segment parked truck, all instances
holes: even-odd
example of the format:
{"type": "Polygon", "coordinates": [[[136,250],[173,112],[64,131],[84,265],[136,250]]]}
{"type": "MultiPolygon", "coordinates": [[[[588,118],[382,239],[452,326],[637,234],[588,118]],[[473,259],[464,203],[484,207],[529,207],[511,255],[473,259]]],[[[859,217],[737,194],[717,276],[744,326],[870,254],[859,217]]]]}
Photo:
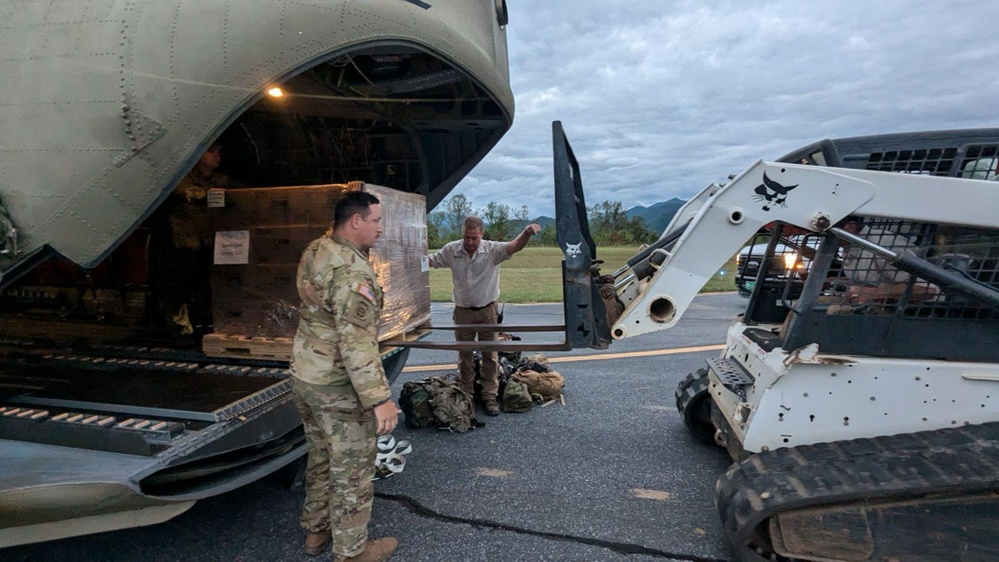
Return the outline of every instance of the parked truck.
{"type": "Polygon", "coordinates": [[[769,243],[762,251],[745,312],[731,323],[723,353],[683,379],[672,397],[686,426],[697,441],[726,448],[735,463],[717,480],[715,501],[725,531],[738,560],[999,560],[999,321],[999,188],[997,176],[999,129],[896,134],[820,141],[772,162],[758,161],[723,185],[711,184],[679,211],[658,242],[628,261],[609,281],[591,272],[598,253],[587,231],[580,171],[559,123],[554,124],[556,193],[567,279],[576,279],[576,289],[567,291],[566,310],[577,311],[571,330],[574,346],[602,347],[613,341],[674,327],[705,282],[748,241],[764,229],[769,243]],[[786,261],[780,254],[791,237],[798,241],[797,257],[786,261]],[[799,269],[798,275],[773,275],[769,267],[799,269]],[[801,248],[815,249],[804,260],[801,248]]]}
{"type": "MultiPolygon", "coordinates": [[[[294,330],[294,266],[306,242],[324,233],[337,190],[362,188],[405,199],[412,215],[389,217],[381,250],[416,256],[417,267],[406,267],[420,281],[419,253],[426,248],[425,215],[485,156],[512,124],[513,109],[506,50],[507,8],[502,0],[263,3],[73,1],[3,2],[4,30],[0,48],[0,171],[0,547],[155,523],[180,514],[200,499],[221,493],[269,474],[303,456],[305,445],[287,380],[289,329],[294,330]],[[179,334],[162,316],[163,281],[176,273],[161,265],[163,205],[209,149],[222,152],[218,170],[234,181],[208,193],[215,251],[197,277],[211,285],[189,303],[194,334],[179,334]]],[[[413,319],[429,306],[426,285],[385,281],[402,332],[393,337],[413,337],[413,319]]],[[[382,356],[390,381],[402,370],[408,352],[386,345],[382,356]]]]}

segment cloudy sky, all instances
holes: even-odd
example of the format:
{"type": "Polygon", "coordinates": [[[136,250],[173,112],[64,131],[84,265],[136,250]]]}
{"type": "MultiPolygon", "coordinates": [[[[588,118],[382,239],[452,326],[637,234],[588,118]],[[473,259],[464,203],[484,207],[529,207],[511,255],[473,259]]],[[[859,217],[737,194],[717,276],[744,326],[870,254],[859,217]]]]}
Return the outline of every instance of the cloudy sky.
{"type": "Polygon", "coordinates": [[[623,202],[626,208],[676,198],[688,199],[708,184],[738,172],[758,158],[773,159],[818,139],[892,132],[999,126],[999,3],[960,1],[919,2],[866,0],[807,1],[509,0],[508,35],[511,79],[516,102],[514,127],[454,192],[469,196],[476,210],[491,200],[529,206],[531,215],[553,215],[551,121],[561,119],[580,164],[588,205],[607,200],[623,202]]]}

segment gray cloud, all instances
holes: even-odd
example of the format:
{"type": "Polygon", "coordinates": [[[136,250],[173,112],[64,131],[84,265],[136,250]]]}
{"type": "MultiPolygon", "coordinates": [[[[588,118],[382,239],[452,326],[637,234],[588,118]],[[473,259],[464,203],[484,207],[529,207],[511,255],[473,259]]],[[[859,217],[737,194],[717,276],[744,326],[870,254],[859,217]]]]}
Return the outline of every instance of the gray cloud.
{"type": "Polygon", "coordinates": [[[772,159],[818,139],[904,131],[999,126],[999,76],[995,71],[995,22],[999,20],[999,4],[938,1],[932,7],[899,1],[781,2],[666,2],[662,0],[632,0],[626,3],[589,0],[510,0],[508,35],[512,84],[517,104],[515,125],[494,150],[454,191],[468,196],[477,208],[492,200],[530,208],[531,214],[553,214],[551,121],[561,119],[580,163],[588,204],[615,199],[628,207],[677,197],[689,198],[708,184],[738,172],[759,158],[772,159]]]}

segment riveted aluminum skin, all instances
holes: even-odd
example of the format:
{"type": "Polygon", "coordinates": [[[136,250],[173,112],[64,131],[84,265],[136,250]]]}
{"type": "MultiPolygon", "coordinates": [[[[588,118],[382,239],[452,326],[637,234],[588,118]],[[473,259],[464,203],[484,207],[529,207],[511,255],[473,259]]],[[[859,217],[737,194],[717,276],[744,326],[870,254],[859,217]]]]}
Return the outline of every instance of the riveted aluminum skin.
{"type": "MultiPolygon", "coordinates": [[[[235,0],[224,2],[131,2],[120,0],[19,2],[2,0],[0,48],[0,180],[0,225],[10,224],[0,238],[0,273],[8,270],[46,245],[82,266],[93,266],[162,201],[219,133],[274,84],[353,48],[375,45],[404,45],[435,54],[472,78],[501,107],[508,128],[513,116],[513,99],[509,84],[505,29],[497,20],[506,9],[494,0],[434,0],[429,2],[325,0],[306,2],[235,0]]],[[[444,180],[452,187],[488,149],[444,180]]]]}
{"type": "MultiPolygon", "coordinates": [[[[224,2],[92,0],[0,1],[0,211],[0,287],[49,248],[85,267],[93,267],[157,208],[195,164],[207,147],[264,95],[265,90],[346,53],[364,50],[416,51],[446,62],[448,68],[413,78],[448,79],[456,71],[499,108],[489,131],[473,149],[425,155],[423,165],[436,171],[420,192],[434,191],[438,201],[487,153],[512,123],[514,107],[509,81],[505,30],[497,18],[506,12],[502,0],[335,0],[287,1],[229,0],[224,2]]],[[[247,412],[184,433],[146,455],[101,449],[103,435],[95,428],[89,449],[77,443],[0,439],[0,514],[0,547],[156,523],[180,514],[198,500],[244,485],[302,456],[305,447],[293,439],[299,421],[286,395],[262,399],[247,412]],[[178,472],[197,478],[200,465],[185,473],[185,465],[275,442],[273,456],[215,474],[211,480],[178,490],[171,487],[178,472]],[[158,478],[170,492],[149,484],[158,478]]],[[[407,353],[395,350],[393,371],[401,370],[407,353]]],[[[146,443],[139,436],[128,436],[132,445],[146,443]]],[[[362,105],[349,99],[347,110],[362,105]]],[[[415,138],[421,130],[405,130],[415,138]]]]}

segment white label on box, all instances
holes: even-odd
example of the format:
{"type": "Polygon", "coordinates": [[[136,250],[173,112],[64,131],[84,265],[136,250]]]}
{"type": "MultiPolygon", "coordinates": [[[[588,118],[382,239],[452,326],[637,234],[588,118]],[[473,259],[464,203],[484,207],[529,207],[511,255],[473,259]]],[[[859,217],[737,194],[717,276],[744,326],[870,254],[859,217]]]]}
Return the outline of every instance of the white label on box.
{"type": "Polygon", "coordinates": [[[250,237],[248,229],[238,231],[219,231],[215,233],[214,256],[214,264],[221,265],[227,265],[248,264],[250,237]]]}
{"type": "Polygon", "coordinates": [[[429,270],[429,257],[424,255],[421,259],[421,272],[428,272],[429,270]]]}
{"type": "Polygon", "coordinates": [[[210,208],[223,208],[226,206],[225,199],[225,190],[220,188],[213,188],[208,190],[207,197],[207,206],[210,208]]]}

